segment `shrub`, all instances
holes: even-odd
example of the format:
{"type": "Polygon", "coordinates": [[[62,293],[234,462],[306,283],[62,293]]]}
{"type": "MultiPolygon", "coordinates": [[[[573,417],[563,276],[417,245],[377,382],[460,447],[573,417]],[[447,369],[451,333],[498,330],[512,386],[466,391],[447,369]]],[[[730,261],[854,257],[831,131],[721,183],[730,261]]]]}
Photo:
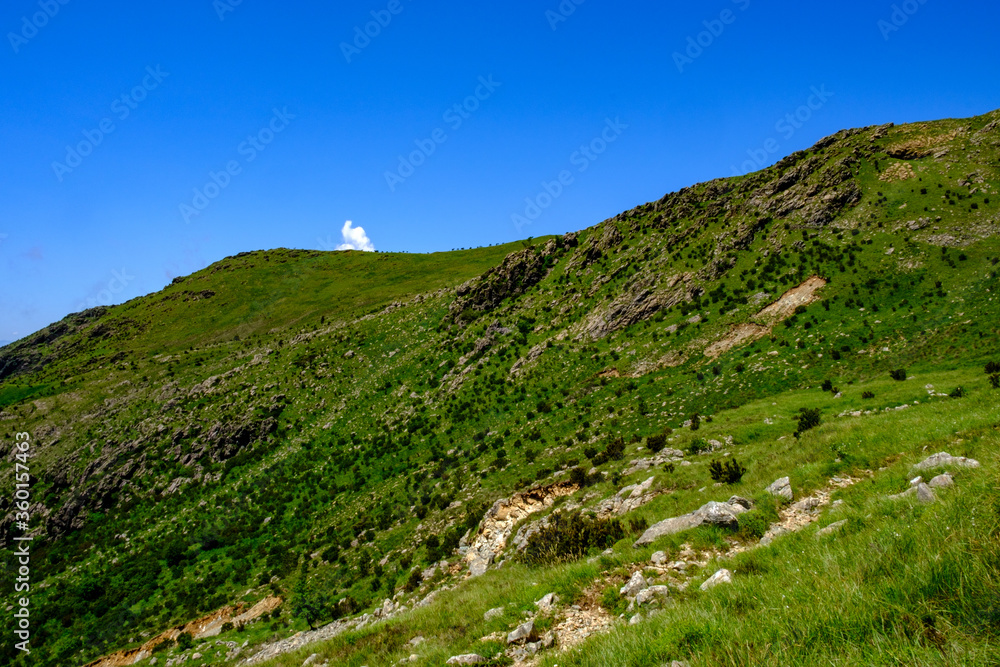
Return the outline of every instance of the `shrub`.
{"type": "Polygon", "coordinates": [[[423,580],[421,571],[418,569],[414,569],[410,574],[404,586],[404,592],[410,593],[417,589],[421,584],[423,580]]]}
{"type": "Polygon", "coordinates": [[[1000,389],[1000,374],[994,374],[989,377],[990,384],[993,389],[1000,389]]]}
{"type": "Polygon", "coordinates": [[[228,621],[222,625],[221,629],[221,633],[225,633],[233,630],[234,626],[232,622],[228,621]]]}
{"type": "Polygon", "coordinates": [[[799,415],[794,418],[798,421],[797,429],[794,434],[797,439],[803,433],[820,425],[821,423],[821,411],[817,408],[812,409],[808,408],[802,408],[799,415]]]}
{"type": "Polygon", "coordinates": [[[709,472],[713,481],[729,484],[736,484],[741,480],[746,470],[734,457],[722,462],[714,459],[709,466],[709,472]]]}
{"type": "Polygon", "coordinates": [[[190,632],[182,632],[177,638],[176,642],[179,649],[183,651],[189,649],[193,646],[194,642],[193,637],[190,632]]]}
{"type": "Polygon", "coordinates": [[[654,453],[660,453],[666,446],[667,442],[667,438],[666,434],[661,434],[659,435],[653,435],[648,437],[646,443],[647,448],[654,453]]]}
{"type": "Polygon", "coordinates": [[[900,381],[905,381],[907,378],[907,374],[905,369],[898,369],[890,372],[890,377],[895,380],[900,381]]]}
{"type": "Polygon", "coordinates": [[[830,392],[833,388],[833,384],[831,380],[827,379],[822,384],[821,389],[825,392],[830,392]]]}
{"type": "Polygon", "coordinates": [[[578,466],[573,468],[570,472],[569,480],[581,488],[585,488],[592,485],[603,481],[603,476],[598,472],[596,472],[592,475],[588,475],[586,471],[581,467],[578,466]]]}
{"type": "Polygon", "coordinates": [[[600,519],[583,516],[579,511],[571,514],[555,514],[549,519],[549,524],[530,537],[525,549],[520,557],[523,562],[534,565],[548,564],[573,561],[583,557],[592,549],[605,549],[625,537],[625,531],[618,519],[600,519]]]}
{"type": "Polygon", "coordinates": [[[156,654],[170,649],[175,643],[173,640],[168,639],[164,639],[153,646],[152,650],[152,654],[156,654]]]}
{"type": "Polygon", "coordinates": [[[874,392],[870,391],[864,391],[862,394],[862,398],[865,399],[873,399],[875,396],[874,392]]]}
{"type": "Polygon", "coordinates": [[[690,416],[690,431],[697,431],[700,427],[700,415],[697,413],[695,413],[690,416]]]}
{"type": "Polygon", "coordinates": [[[623,459],[625,454],[625,443],[623,438],[617,437],[608,444],[606,450],[606,454],[609,460],[618,461],[623,459]]]}
{"type": "Polygon", "coordinates": [[[704,438],[696,438],[685,448],[690,455],[696,455],[708,451],[711,447],[704,438]]]}
{"type": "Polygon", "coordinates": [[[634,535],[640,535],[646,531],[649,527],[648,521],[643,517],[639,517],[634,519],[629,520],[629,532],[634,535]]]}
{"type": "Polygon", "coordinates": [[[739,527],[739,535],[746,540],[762,538],[768,528],[768,522],[762,511],[755,509],[739,515],[738,519],[739,527]]]}
{"type": "Polygon", "coordinates": [[[987,363],[985,367],[985,374],[990,375],[1000,374],[1000,363],[992,361],[987,363]]]}
{"type": "Polygon", "coordinates": [[[964,398],[967,394],[966,390],[962,386],[958,386],[948,395],[952,398],[964,398]]]}

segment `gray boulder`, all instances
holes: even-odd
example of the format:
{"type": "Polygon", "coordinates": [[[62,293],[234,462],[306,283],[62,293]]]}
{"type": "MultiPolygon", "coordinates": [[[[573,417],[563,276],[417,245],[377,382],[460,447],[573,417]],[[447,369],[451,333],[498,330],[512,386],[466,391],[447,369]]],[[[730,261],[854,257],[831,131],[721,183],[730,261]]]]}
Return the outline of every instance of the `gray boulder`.
{"type": "Polygon", "coordinates": [[[641,606],[658,599],[669,597],[669,588],[665,586],[659,585],[657,586],[652,586],[641,591],[636,595],[635,600],[636,605],[641,606]]]}
{"type": "Polygon", "coordinates": [[[946,488],[954,486],[954,481],[952,476],[946,472],[931,479],[928,485],[932,488],[946,488]]]}
{"type": "Polygon", "coordinates": [[[819,538],[832,534],[840,530],[848,521],[845,519],[830,524],[824,528],[820,529],[816,534],[816,537],[819,538]]]}
{"type": "Polygon", "coordinates": [[[940,452],[929,457],[923,461],[913,466],[913,470],[928,470],[933,468],[946,466],[962,468],[977,468],[981,465],[978,461],[964,457],[955,457],[945,452],[940,452]]]}
{"type": "Polygon", "coordinates": [[[648,545],[663,536],[673,534],[705,524],[718,525],[728,527],[736,527],[738,523],[738,516],[748,510],[740,501],[751,504],[744,499],[734,497],[735,503],[710,501],[697,510],[688,514],[667,519],[652,526],[633,544],[637,547],[648,545]]]}
{"type": "Polygon", "coordinates": [[[648,584],[643,576],[640,572],[635,572],[627,584],[620,588],[620,595],[627,597],[635,597],[639,592],[648,587],[648,584]]]}
{"type": "Polygon", "coordinates": [[[533,632],[533,628],[534,620],[533,619],[524,623],[508,634],[508,644],[516,643],[527,640],[533,632]]]}
{"type": "Polygon", "coordinates": [[[499,607],[488,610],[484,615],[484,620],[487,622],[500,617],[504,614],[504,607],[499,607]]]}
{"type": "Polygon", "coordinates": [[[460,665],[483,664],[489,662],[488,659],[477,654],[465,654],[463,655],[456,656],[449,658],[446,662],[447,665],[460,665]]]}
{"type": "Polygon", "coordinates": [[[784,498],[790,502],[793,498],[793,494],[789,477],[786,476],[777,480],[767,487],[766,491],[772,495],[784,498]]]}

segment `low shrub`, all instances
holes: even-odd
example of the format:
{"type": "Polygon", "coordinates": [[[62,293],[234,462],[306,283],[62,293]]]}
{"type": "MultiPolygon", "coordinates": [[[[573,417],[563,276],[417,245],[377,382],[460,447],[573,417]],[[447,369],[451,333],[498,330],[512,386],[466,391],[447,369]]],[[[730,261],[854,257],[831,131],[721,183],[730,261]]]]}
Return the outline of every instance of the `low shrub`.
{"type": "Polygon", "coordinates": [[[967,394],[966,390],[961,386],[959,386],[950,392],[949,396],[952,398],[964,398],[967,394]]]}
{"type": "Polygon", "coordinates": [[[712,479],[717,482],[722,482],[728,484],[735,484],[739,482],[746,471],[746,468],[740,464],[734,457],[721,462],[714,459],[709,466],[709,472],[712,479]]]}
{"type": "Polygon", "coordinates": [[[867,400],[869,399],[873,399],[875,396],[874,392],[870,391],[864,391],[862,394],[862,398],[867,400]]]}
{"type": "Polygon", "coordinates": [[[1000,389],[1000,374],[994,374],[989,377],[990,384],[993,389],[1000,389]]]}
{"type": "Polygon", "coordinates": [[[553,514],[548,524],[529,538],[526,546],[520,557],[521,561],[531,565],[549,564],[574,561],[586,556],[591,549],[606,549],[626,536],[625,530],[618,519],[599,519],[585,516],[578,512],[570,514],[553,514]]]}
{"type": "Polygon", "coordinates": [[[1000,374],[1000,362],[991,361],[985,365],[985,374],[990,375],[1000,374]]]}
{"type": "Polygon", "coordinates": [[[795,418],[798,423],[794,436],[797,438],[803,433],[820,425],[821,423],[821,411],[817,408],[801,408],[799,413],[795,418]]]}
{"type": "Polygon", "coordinates": [[[710,450],[711,447],[704,438],[695,438],[686,448],[686,450],[689,455],[696,455],[710,450]]]}
{"type": "Polygon", "coordinates": [[[762,511],[758,509],[754,509],[739,515],[738,519],[739,525],[739,536],[747,540],[760,539],[765,534],[768,528],[769,524],[767,519],[762,511]]]}
{"type": "Polygon", "coordinates": [[[890,372],[890,377],[897,381],[905,381],[907,378],[907,374],[905,369],[898,369],[890,372]]]}

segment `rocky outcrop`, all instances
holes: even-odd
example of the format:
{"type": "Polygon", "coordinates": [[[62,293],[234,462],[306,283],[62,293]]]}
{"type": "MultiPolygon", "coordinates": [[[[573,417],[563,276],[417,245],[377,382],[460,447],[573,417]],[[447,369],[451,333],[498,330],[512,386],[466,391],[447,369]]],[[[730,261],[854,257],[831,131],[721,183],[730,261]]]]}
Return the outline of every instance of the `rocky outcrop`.
{"type": "Polygon", "coordinates": [[[774,496],[782,498],[788,501],[794,499],[789,477],[786,476],[779,479],[774,482],[765,489],[766,492],[774,496]]]}
{"type": "Polygon", "coordinates": [[[911,469],[921,471],[941,467],[972,468],[978,468],[981,464],[976,460],[964,457],[956,457],[951,455],[946,452],[940,452],[929,457],[923,461],[913,466],[911,469]]]}
{"type": "Polygon", "coordinates": [[[471,575],[478,576],[485,573],[487,569],[504,550],[516,524],[527,516],[551,507],[557,498],[574,493],[579,487],[575,484],[568,482],[561,482],[547,486],[535,488],[495,502],[485,514],[465,556],[471,575]]]}
{"type": "Polygon", "coordinates": [[[652,486],[655,478],[651,477],[640,484],[626,486],[615,495],[602,501],[596,506],[595,511],[599,518],[605,518],[623,515],[638,508],[654,499],[658,494],[652,491],[652,486]]]}
{"type": "Polygon", "coordinates": [[[714,573],[710,578],[701,584],[700,590],[705,591],[709,590],[721,584],[732,584],[732,572],[727,569],[723,568],[714,573]]]}
{"type": "Polygon", "coordinates": [[[694,512],[677,517],[667,519],[652,526],[634,543],[635,547],[645,546],[664,536],[673,534],[705,524],[717,525],[732,528],[737,527],[739,515],[750,509],[750,501],[735,496],[725,503],[712,501],[704,505],[694,512]]]}

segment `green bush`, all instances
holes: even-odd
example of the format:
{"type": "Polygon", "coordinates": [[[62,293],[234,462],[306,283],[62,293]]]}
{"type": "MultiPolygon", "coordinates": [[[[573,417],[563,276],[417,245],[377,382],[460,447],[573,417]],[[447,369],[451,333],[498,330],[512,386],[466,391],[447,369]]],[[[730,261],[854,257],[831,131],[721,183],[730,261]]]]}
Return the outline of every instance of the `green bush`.
{"type": "Polygon", "coordinates": [[[958,386],[948,394],[952,398],[964,398],[967,394],[966,390],[962,386],[958,386]]]}
{"type": "Polygon", "coordinates": [[[1000,374],[1000,362],[991,361],[986,364],[985,369],[985,374],[990,375],[1000,374]]]}
{"type": "Polygon", "coordinates": [[[758,509],[754,509],[739,515],[738,519],[739,527],[739,535],[743,538],[748,540],[761,538],[767,531],[769,524],[764,512],[758,509]]]}
{"type": "Polygon", "coordinates": [[[176,642],[179,649],[183,651],[192,648],[194,642],[193,637],[190,632],[182,632],[177,638],[176,642]]]}
{"type": "Polygon", "coordinates": [[[798,423],[794,436],[797,438],[803,433],[820,425],[821,423],[821,411],[817,408],[801,408],[799,414],[795,418],[798,423]]]}
{"type": "Polygon", "coordinates": [[[647,448],[654,453],[659,453],[666,447],[667,441],[667,436],[663,433],[658,435],[653,435],[648,437],[646,443],[647,448]]]}
{"type": "Polygon", "coordinates": [[[606,549],[626,536],[625,530],[618,519],[599,519],[585,516],[578,512],[570,514],[553,514],[547,525],[530,537],[520,559],[527,564],[538,565],[574,561],[586,556],[591,549],[606,549]]]}
{"type": "Polygon", "coordinates": [[[989,377],[990,384],[993,389],[1000,389],[1000,374],[994,374],[989,377]]]}
{"type": "Polygon", "coordinates": [[[862,394],[862,398],[867,400],[869,399],[873,399],[875,396],[874,392],[870,391],[864,391],[862,394]]]}
{"type": "Polygon", "coordinates": [[[890,372],[890,377],[897,381],[905,381],[907,378],[907,374],[905,369],[898,369],[890,372]]]}
{"type": "Polygon", "coordinates": [[[735,484],[739,482],[746,471],[746,468],[740,464],[734,457],[722,462],[714,459],[709,466],[709,472],[713,481],[729,484],[735,484]]]}
{"type": "Polygon", "coordinates": [[[423,580],[421,571],[418,569],[414,569],[410,574],[404,586],[405,592],[410,593],[417,589],[421,584],[423,580]]]}
{"type": "Polygon", "coordinates": [[[619,616],[627,611],[628,604],[628,599],[620,595],[618,587],[614,586],[609,586],[603,591],[600,605],[613,616],[619,616]]]}
{"type": "Polygon", "coordinates": [[[696,455],[710,450],[711,447],[704,438],[696,438],[690,442],[686,448],[687,453],[690,455],[696,455]]]}

